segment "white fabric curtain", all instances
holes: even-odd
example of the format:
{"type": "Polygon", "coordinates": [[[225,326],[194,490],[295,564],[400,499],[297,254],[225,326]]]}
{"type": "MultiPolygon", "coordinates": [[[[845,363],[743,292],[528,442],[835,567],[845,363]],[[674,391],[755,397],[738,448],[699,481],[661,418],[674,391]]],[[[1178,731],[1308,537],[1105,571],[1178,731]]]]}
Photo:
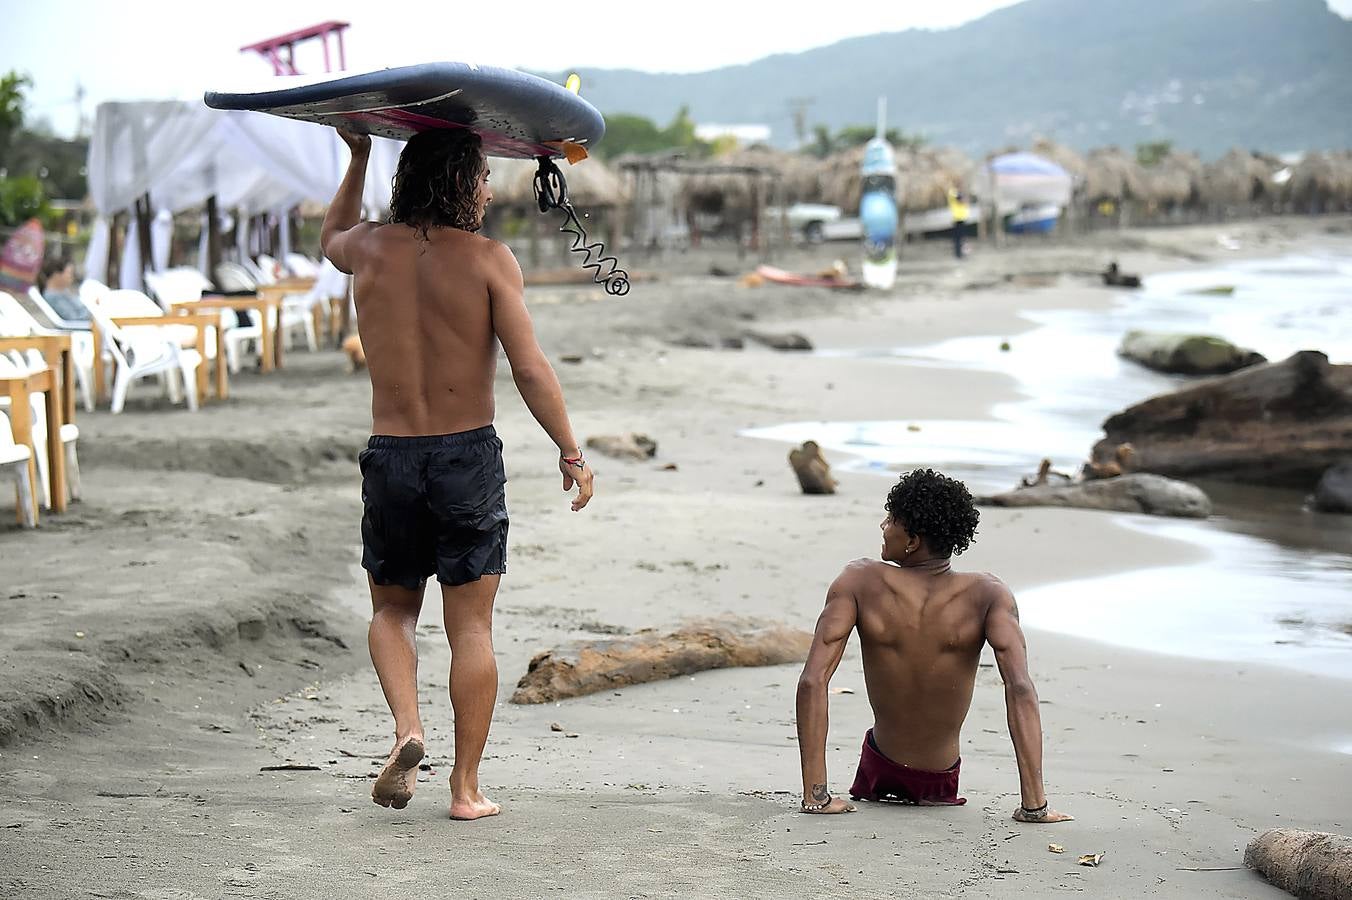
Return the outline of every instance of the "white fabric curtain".
{"type": "MultiPolygon", "coordinates": [[[[181,101],[105,102],[97,110],[87,165],[90,194],[97,213],[86,262],[86,276],[105,282],[110,218],[130,208],[138,197],[148,192],[156,206],[172,213],[202,205],[213,194],[222,208],[239,208],[247,215],[289,208],[303,201],[329,202],[350,161],[347,150],[332,128],[250,112],[224,112],[181,101]]],[[[387,215],[393,175],[403,143],[376,137],[373,141],[362,205],[376,217],[387,215]]],[[[250,246],[247,227],[242,230],[237,249],[246,253],[250,246]]],[[[133,277],[123,266],[123,280],[133,277]]]]}
{"type": "Polygon", "coordinates": [[[152,254],[151,266],[154,272],[164,272],[169,266],[173,227],[173,215],[166,209],[161,208],[157,213],[151,223],[151,242],[152,254]]]}

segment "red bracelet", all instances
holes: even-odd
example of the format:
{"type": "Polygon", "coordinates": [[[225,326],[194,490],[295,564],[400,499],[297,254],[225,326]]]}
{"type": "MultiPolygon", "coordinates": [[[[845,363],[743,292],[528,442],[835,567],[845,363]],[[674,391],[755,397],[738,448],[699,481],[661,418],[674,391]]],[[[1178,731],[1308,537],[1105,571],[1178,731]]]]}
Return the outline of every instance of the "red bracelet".
{"type": "Polygon", "coordinates": [[[576,458],[561,457],[562,462],[580,469],[585,467],[585,458],[580,454],[576,458]]]}

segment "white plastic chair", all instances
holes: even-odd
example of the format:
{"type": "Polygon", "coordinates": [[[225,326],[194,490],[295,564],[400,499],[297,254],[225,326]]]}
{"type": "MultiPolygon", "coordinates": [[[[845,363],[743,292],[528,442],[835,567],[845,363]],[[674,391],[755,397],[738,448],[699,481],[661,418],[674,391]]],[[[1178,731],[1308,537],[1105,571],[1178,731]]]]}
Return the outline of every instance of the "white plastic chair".
{"type": "MultiPolygon", "coordinates": [[[[39,478],[39,498],[44,508],[52,508],[51,482],[47,451],[48,436],[45,398],[42,393],[30,395],[33,448],[39,478]]],[[[68,474],[67,492],[70,499],[78,501],[81,492],[77,448],[79,433],[78,427],[72,423],[64,423],[61,428],[60,437],[68,474]]],[[[37,349],[30,349],[25,356],[17,351],[9,351],[0,363],[0,375],[10,374],[21,375],[48,370],[49,364],[37,349]]]]}
{"type": "Polygon", "coordinates": [[[120,413],[124,407],[127,394],[133,381],[153,375],[162,375],[171,400],[175,404],[185,394],[189,410],[197,410],[196,369],[205,362],[195,349],[184,348],[173,330],[179,326],[140,326],[124,329],[115,325],[103,302],[91,307],[91,313],[98,325],[104,342],[103,352],[112,360],[115,368],[113,382],[112,413],[120,413]]]}
{"type": "MultiPolygon", "coordinates": [[[[61,332],[71,335],[71,350],[78,390],[85,409],[90,413],[95,409],[92,389],[94,356],[92,334],[88,331],[61,332]]],[[[40,324],[10,295],[0,291],[0,336],[26,337],[55,333],[40,324]]]]}
{"type": "Polygon", "coordinates": [[[29,468],[29,461],[32,455],[30,449],[25,445],[15,444],[10,421],[4,412],[0,410],[0,472],[14,481],[21,520],[25,528],[34,528],[36,524],[33,513],[33,488],[29,468]]]}
{"type": "MultiPolygon", "coordinates": [[[[82,320],[71,320],[59,314],[36,286],[31,286],[28,292],[28,297],[41,313],[55,329],[66,331],[86,331],[90,328],[87,316],[82,320]]],[[[80,296],[83,303],[84,298],[80,296]]]]}
{"type": "Polygon", "coordinates": [[[283,329],[288,330],[291,326],[299,325],[303,328],[308,348],[313,352],[318,350],[314,311],[318,309],[325,320],[331,313],[330,299],[334,297],[347,297],[350,277],[340,271],[326,259],[319,268],[314,285],[306,292],[286,295],[283,300],[283,329]]]}
{"type": "Polygon", "coordinates": [[[275,259],[268,255],[260,254],[255,258],[258,271],[258,284],[276,284],[281,268],[275,259]]]}
{"type": "Polygon", "coordinates": [[[258,280],[250,271],[241,264],[230,262],[222,262],[217,267],[215,273],[217,287],[222,291],[229,293],[248,291],[255,291],[258,286],[258,280]]]}
{"type": "Polygon", "coordinates": [[[286,268],[292,276],[300,278],[315,278],[319,276],[320,264],[308,257],[298,252],[290,252],[284,255],[284,263],[286,268]]]}

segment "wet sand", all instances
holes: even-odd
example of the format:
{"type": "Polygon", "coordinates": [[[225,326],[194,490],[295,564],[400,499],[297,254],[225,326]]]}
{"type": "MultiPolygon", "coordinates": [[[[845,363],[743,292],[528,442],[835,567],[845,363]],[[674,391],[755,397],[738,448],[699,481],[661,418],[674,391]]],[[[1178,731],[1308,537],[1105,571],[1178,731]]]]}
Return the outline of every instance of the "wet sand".
{"type": "MultiPolygon", "coordinates": [[[[875,553],[886,480],[846,470],[835,497],[799,496],[780,444],[737,436],[739,430],[793,420],[978,417],[1013,396],[1013,382],[992,373],[887,364],[871,358],[678,349],[665,341],[688,331],[794,327],[822,344],[927,342],[1021,323],[1018,312],[1050,305],[1095,308],[1112,298],[1086,280],[1039,287],[1005,281],[1007,273],[1093,270],[1111,254],[1127,269],[1166,269],[1213,252],[1216,230],[1190,229],[975,256],[960,268],[930,252],[907,264],[900,289],[888,299],[789,289],[741,290],[683,260],[621,302],[575,288],[533,291],[540,335],[552,358],[579,353],[581,364],[557,364],[579,435],[638,429],[658,440],[658,457],[646,464],[597,459],[599,497],[582,515],[569,514],[546,441],[500,372],[498,429],[505,442],[514,537],[496,622],[501,696],[482,779],[504,816],[468,826],[446,820],[451,726],[439,603],[430,595],[419,627],[429,759],[411,806],[396,813],[369,802],[371,778],[388,753],[390,722],[364,650],[365,584],[356,562],[357,480],[351,460],[365,437],[368,391],[361,376],[344,377],[339,354],[292,355],[286,373],[237,379],[235,399],[194,416],[163,410],[80,417],[87,503],[38,535],[0,531],[0,579],[7,626],[0,638],[0,701],[102,681],[115,704],[38,704],[21,741],[0,748],[0,895],[146,897],[387,896],[394,887],[436,884],[463,896],[803,896],[832,890],[892,896],[1014,896],[1065,891],[1096,897],[1284,897],[1238,867],[1246,840],[1274,824],[1348,832],[1352,730],[1352,682],[1243,663],[1193,661],[1030,630],[1031,665],[1043,703],[1049,796],[1078,821],[1051,827],[1016,826],[1017,780],[996,672],[983,667],[965,735],[962,809],[865,808],[833,820],[796,815],[797,759],[792,717],[795,667],[720,671],[534,708],[504,702],[532,654],[570,639],[727,613],[812,626],[829,580],[846,560],[875,553]],[[1076,855],[1107,851],[1098,869],[1075,866],[1076,855]],[[316,770],[259,772],[286,763],[316,770]]],[[[997,572],[1018,592],[1069,580],[1206,559],[1202,549],[1128,526],[1119,516],[1069,510],[989,510],[964,566],[997,572]]],[[[829,754],[831,785],[846,788],[869,715],[855,646],[836,677],[829,754]]],[[[1224,229],[1267,248],[1305,238],[1287,222],[1224,229]]]]}

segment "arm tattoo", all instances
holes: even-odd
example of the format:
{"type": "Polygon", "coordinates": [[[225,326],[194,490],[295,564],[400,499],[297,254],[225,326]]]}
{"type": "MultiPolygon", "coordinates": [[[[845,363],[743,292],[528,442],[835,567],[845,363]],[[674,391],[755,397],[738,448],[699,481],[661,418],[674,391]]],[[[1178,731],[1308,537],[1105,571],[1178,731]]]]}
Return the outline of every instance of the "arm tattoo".
{"type": "Polygon", "coordinates": [[[818,803],[823,803],[830,799],[830,795],[825,784],[814,784],[811,793],[813,800],[818,803]]]}
{"type": "Polygon", "coordinates": [[[1019,610],[1016,602],[1011,598],[1011,603],[1012,615],[1016,622],[1020,620],[1019,610]]]}

